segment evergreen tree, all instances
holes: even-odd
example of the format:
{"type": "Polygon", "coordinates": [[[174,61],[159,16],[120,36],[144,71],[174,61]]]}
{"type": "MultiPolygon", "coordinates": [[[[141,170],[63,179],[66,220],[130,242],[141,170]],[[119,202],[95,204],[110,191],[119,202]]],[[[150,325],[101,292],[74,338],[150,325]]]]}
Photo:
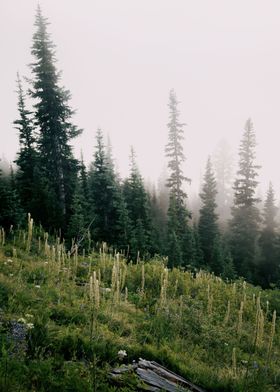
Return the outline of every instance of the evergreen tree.
{"type": "Polygon", "coordinates": [[[41,196],[44,200],[44,204],[46,213],[41,220],[43,224],[49,227],[56,227],[65,228],[71,209],[73,189],[75,185],[78,169],[78,161],[73,157],[71,143],[72,139],[82,132],[71,123],[71,118],[74,113],[69,106],[70,92],[59,86],[60,75],[57,71],[55,65],[55,57],[54,46],[50,39],[47,29],[48,22],[42,15],[40,7],[38,7],[35,23],[36,31],[33,38],[32,54],[36,60],[31,66],[33,76],[32,85],[30,92],[31,97],[35,100],[34,109],[35,122],[38,132],[38,150],[39,154],[38,169],[41,179],[41,196]]]}
{"type": "Polygon", "coordinates": [[[139,251],[142,256],[146,253],[151,251],[151,223],[150,208],[147,193],[145,189],[143,180],[136,163],[135,154],[133,148],[131,148],[130,163],[130,175],[125,181],[123,187],[123,193],[128,213],[129,223],[129,234],[128,234],[130,246],[130,256],[135,259],[139,251]]]}
{"type": "Polygon", "coordinates": [[[68,226],[67,231],[67,239],[74,241],[78,246],[80,241],[84,238],[86,234],[85,232],[87,228],[86,225],[86,220],[88,216],[85,210],[85,201],[84,199],[80,181],[77,180],[77,182],[74,193],[71,207],[72,213],[70,217],[68,226]]]}
{"type": "Polygon", "coordinates": [[[159,206],[161,210],[165,217],[165,225],[167,222],[167,215],[169,203],[169,189],[167,186],[167,180],[168,176],[166,167],[164,167],[158,181],[158,200],[159,206]]]}
{"type": "Polygon", "coordinates": [[[233,200],[233,188],[232,190],[233,182],[233,157],[230,148],[228,144],[225,140],[221,140],[217,147],[214,157],[213,164],[217,186],[217,194],[216,198],[217,206],[217,211],[219,219],[219,223],[222,228],[224,228],[230,218],[231,212],[231,208],[233,200]]]}
{"type": "Polygon", "coordinates": [[[257,170],[261,166],[255,165],[255,148],[256,144],[255,135],[252,122],[249,118],[245,125],[243,137],[241,141],[239,153],[239,169],[237,173],[237,178],[234,184],[234,205],[232,209],[232,218],[230,222],[230,237],[231,252],[237,273],[252,281],[254,277],[256,267],[255,263],[257,237],[258,235],[260,218],[258,209],[256,205],[260,200],[255,196],[256,188],[258,183],[256,179],[258,175],[257,170]]]}
{"type": "Polygon", "coordinates": [[[17,188],[22,206],[26,212],[30,212],[33,217],[37,216],[37,207],[35,197],[35,190],[36,186],[35,175],[35,168],[37,164],[37,153],[35,147],[34,125],[31,117],[32,113],[26,109],[25,98],[19,74],[17,79],[18,89],[17,91],[18,95],[18,105],[19,119],[14,122],[19,133],[20,150],[15,161],[18,167],[16,175],[17,188]]]}
{"type": "Polygon", "coordinates": [[[164,211],[160,205],[160,200],[154,188],[151,195],[148,194],[151,214],[151,242],[153,245],[153,249],[155,253],[160,254],[164,254],[166,238],[166,216],[164,211]]]}
{"type": "Polygon", "coordinates": [[[120,187],[117,183],[113,167],[108,161],[106,154],[102,131],[98,129],[96,137],[96,148],[94,156],[94,160],[89,171],[89,181],[90,199],[92,206],[92,215],[94,219],[92,227],[93,238],[99,242],[104,241],[113,246],[119,246],[126,240],[125,213],[124,204],[122,198],[120,187]]]}
{"type": "Polygon", "coordinates": [[[279,241],[278,236],[276,231],[277,225],[276,220],[277,208],[275,204],[275,196],[272,184],[270,183],[265,202],[264,206],[263,217],[263,228],[260,236],[259,241],[261,252],[259,267],[259,275],[258,279],[261,284],[267,289],[272,283],[276,283],[280,278],[279,248],[279,241]]]}
{"type": "Polygon", "coordinates": [[[194,223],[193,227],[193,231],[194,249],[195,253],[194,260],[195,260],[194,265],[196,268],[200,268],[202,267],[204,262],[203,257],[203,251],[202,253],[200,238],[197,224],[195,223],[194,223]]]}
{"type": "Polygon", "coordinates": [[[187,195],[183,189],[183,185],[184,181],[191,181],[183,175],[182,164],[185,160],[182,144],[183,136],[183,128],[184,124],[179,121],[178,101],[174,90],[171,90],[169,98],[169,111],[170,109],[168,128],[168,143],[165,150],[168,160],[168,167],[170,174],[167,181],[167,186],[170,190],[169,197],[168,220],[167,229],[167,253],[170,266],[187,265],[190,261],[190,255],[193,253],[191,248],[192,244],[192,234],[187,222],[190,215],[186,207],[185,202],[187,195]]]}
{"type": "Polygon", "coordinates": [[[20,206],[19,200],[13,177],[13,171],[10,176],[3,176],[1,169],[0,170],[0,226],[6,229],[10,229],[11,226],[15,226],[21,223],[23,219],[23,212],[20,206]]]}
{"type": "Polygon", "coordinates": [[[216,239],[219,234],[218,227],[218,216],[216,212],[217,205],[215,200],[217,194],[216,183],[214,175],[210,158],[208,158],[205,175],[204,176],[204,182],[200,196],[202,202],[202,206],[200,210],[200,217],[199,221],[198,228],[200,239],[201,247],[203,254],[204,264],[211,267],[214,272],[218,272],[217,268],[213,268],[218,262],[215,258],[218,252],[219,241],[216,239]],[[215,254],[213,253],[215,249],[215,254]]]}
{"type": "MultiPolygon", "coordinates": [[[[81,153],[80,171],[80,181],[81,191],[86,202],[89,204],[90,195],[88,181],[88,176],[86,168],[84,163],[83,156],[81,153]]],[[[87,205],[84,207],[86,208],[89,206],[87,205]]]]}

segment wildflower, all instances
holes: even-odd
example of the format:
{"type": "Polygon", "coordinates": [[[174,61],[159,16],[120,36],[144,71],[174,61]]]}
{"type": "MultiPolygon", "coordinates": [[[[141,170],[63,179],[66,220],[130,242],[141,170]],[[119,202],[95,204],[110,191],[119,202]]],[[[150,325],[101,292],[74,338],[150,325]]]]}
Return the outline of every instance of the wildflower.
{"type": "Polygon", "coordinates": [[[42,286],[38,285],[35,285],[35,288],[40,288],[42,286]]]}
{"type": "Polygon", "coordinates": [[[27,318],[32,318],[35,317],[31,314],[26,313],[25,316],[27,318]]]}
{"type": "Polygon", "coordinates": [[[34,324],[32,323],[26,323],[27,330],[28,329],[33,329],[34,328],[34,324]]]}
{"type": "Polygon", "coordinates": [[[7,259],[8,264],[9,263],[13,263],[13,260],[11,259],[7,259]]]}
{"type": "Polygon", "coordinates": [[[15,274],[12,273],[10,273],[9,276],[11,277],[15,274]]]}
{"type": "Polygon", "coordinates": [[[19,318],[18,321],[18,323],[21,323],[26,324],[26,319],[22,318],[19,318]]]}
{"type": "Polygon", "coordinates": [[[119,350],[118,352],[118,356],[120,360],[123,360],[127,355],[126,350],[119,350]]]}

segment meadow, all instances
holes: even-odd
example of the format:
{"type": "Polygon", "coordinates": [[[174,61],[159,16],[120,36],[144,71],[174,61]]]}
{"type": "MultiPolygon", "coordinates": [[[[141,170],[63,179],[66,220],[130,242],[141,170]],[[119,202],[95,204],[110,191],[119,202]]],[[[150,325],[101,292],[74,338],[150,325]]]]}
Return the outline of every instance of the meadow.
{"type": "Polygon", "coordinates": [[[16,391],[136,391],[142,388],[137,378],[131,374],[126,375],[115,386],[107,375],[113,367],[131,363],[140,358],[156,361],[208,391],[280,391],[280,330],[279,326],[280,302],[280,290],[262,290],[247,283],[242,279],[231,282],[204,271],[188,271],[180,269],[167,270],[167,260],[159,257],[143,262],[140,256],[137,262],[127,261],[124,254],[115,252],[104,243],[93,247],[89,241],[85,250],[73,245],[69,252],[60,237],[50,236],[39,227],[34,227],[30,216],[27,230],[0,231],[0,337],[1,341],[0,374],[0,389],[5,392],[16,391]],[[118,355],[124,349],[126,356],[118,355]]]}

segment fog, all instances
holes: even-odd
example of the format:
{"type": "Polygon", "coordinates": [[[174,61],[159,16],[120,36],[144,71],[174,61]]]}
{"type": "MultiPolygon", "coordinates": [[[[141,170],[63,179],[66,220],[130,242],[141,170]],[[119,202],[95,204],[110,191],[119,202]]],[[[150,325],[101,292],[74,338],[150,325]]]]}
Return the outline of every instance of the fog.
{"type": "MultiPolygon", "coordinates": [[[[90,162],[93,153],[95,131],[100,126],[110,137],[118,167],[122,176],[127,175],[130,144],[135,147],[140,169],[144,177],[156,182],[165,163],[164,148],[167,140],[168,98],[170,89],[174,88],[180,101],[181,120],[186,123],[184,149],[187,159],[185,165],[186,175],[192,179],[191,192],[198,189],[208,155],[213,153],[221,139],[227,139],[235,158],[246,119],[252,117],[258,144],[257,153],[258,163],[262,165],[260,176],[264,192],[270,179],[280,195],[279,157],[280,51],[280,4],[278,0],[237,0],[233,1],[219,0],[82,0],[41,0],[42,13],[50,22],[49,31],[56,46],[57,68],[63,71],[61,81],[72,93],[71,106],[77,110],[73,121],[85,130],[75,143],[75,152],[78,157],[82,149],[86,162],[90,162]]],[[[18,137],[12,123],[17,117],[16,74],[18,70],[22,76],[31,76],[28,66],[32,61],[30,50],[34,29],[33,22],[38,1],[0,0],[1,87],[0,92],[1,117],[0,138],[0,153],[12,162],[18,149],[18,137]]]]}

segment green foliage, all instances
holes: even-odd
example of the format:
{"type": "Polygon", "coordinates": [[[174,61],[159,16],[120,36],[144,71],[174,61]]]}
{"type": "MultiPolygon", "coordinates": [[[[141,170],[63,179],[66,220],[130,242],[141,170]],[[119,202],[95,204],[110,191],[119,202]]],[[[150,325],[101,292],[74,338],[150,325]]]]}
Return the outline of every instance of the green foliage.
{"type": "Polygon", "coordinates": [[[221,272],[221,267],[220,265],[222,262],[219,249],[219,243],[216,237],[219,235],[218,224],[218,216],[216,212],[217,205],[215,200],[217,194],[216,183],[210,158],[208,158],[204,179],[204,183],[200,197],[202,202],[202,206],[200,210],[200,215],[198,227],[198,232],[199,232],[201,248],[203,253],[204,265],[208,266],[217,274],[221,272]]]}
{"type": "Polygon", "coordinates": [[[275,205],[275,197],[273,188],[271,183],[270,183],[265,202],[263,215],[264,219],[264,226],[260,234],[259,243],[261,251],[259,263],[258,268],[258,277],[257,281],[261,283],[263,287],[268,288],[272,283],[272,285],[276,283],[280,280],[280,276],[279,257],[280,254],[279,249],[280,249],[279,244],[280,244],[277,232],[277,225],[276,220],[277,208],[275,205]]]}
{"type": "Polygon", "coordinates": [[[183,189],[183,181],[191,182],[188,178],[183,175],[182,164],[185,159],[182,146],[183,134],[183,128],[184,124],[179,122],[178,101],[174,90],[171,90],[169,97],[169,108],[170,110],[168,128],[168,143],[165,150],[168,160],[168,166],[170,174],[167,180],[167,186],[170,190],[169,197],[168,220],[167,225],[167,243],[166,252],[169,258],[169,266],[176,266],[194,264],[193,255],[195,252],[191,229],[188,226],[188,220],[190,214],[186,207],[185,202],[187,195],[183,189]]]}
{"type": "Polygon", "coordinates": [[[147,193],[144,186],[143,180],[137,166],[134,149],[131,147],[130,164],[130,176],[124,181],[123,188],[123,194],[125,203],[128,213],[128,220],[129,224],[128,229],[128,237],[130,248],[130,256],[134,261],[137,257],[138,251],[142,257],[151,251],[151,215],[149,202],[147,193]]]}
{"type": "MultiPolygon", "coordinates": [[[[50,237],[49,241],[54,250],[51,254],[39,250],[39,255],[25,253],[24,234],[15,230],[12,241],[13,247],[18,247],[11,257],[11,245],[8,237],[6,246],[0,246],[0,297],[4,312],[0,312],[0,342],[2,346],[0,357],[0,385],[4,391],[56,391],[91,391],[138,390],[138,381],[133,373],[125,375],[117,385],[107,378],[111,368],[120,366],[118,350],[126,350],[128,356],[124,361],[129,364],[140,357],[158,362],[208,390],[236,392],[247,391],[278,390],[280,376],[278,366],[280,352],[279,319],[277,319],[272,345],[272,355],[268,361],[268,349],[271,337],[273,309],[280,310],[278,290],[261,290],[242,281],[227,283],[214,275],[201,271],[193,273],[177,269],[166,270],[166,259],[156,258],[145,263],[128,263],[119,255],[107,254],[104,248],[100,254],[68,257],[65,249],[50,237]],[[100,307],[93,307],[90,291],[90,277],[94,270],[100,282],[100,307]],[[18,342],[13,336],[12,324],[26,327],[26,335],[21,344],[22,350],[12,354],[18,342]],[[256,316],[261,309],[264,315],[263,324],[258,324],[256,316]],[[236,352],[236,370],[232,364],[232,354],[234,347],[236,352]],[[243,302],[241,324],[240,307],[243,302]],[[260,337],[256,346],[256,335],[260,337]]],[[[220,244],[224,256],[223,275],[231,279],[232,263],[224,245],[220,244]]],[[[38,250],[38,236],[34,234],[31,249],[38,250]]]]}
{"type": "Polygon", "coordinates": [[[125,222],[126,218],[126,210],[125,212],[121,191],[117,181],[112,162],[106,155],[105,146],[103,140],[102,130],[98,129],[96,137],[96,148],[94,156],[94,160],[89,171],[89,190],[91,205],[91,212],[93,219],[93,223],[91,227],[92,235],[93,239],[97,242],[101,242],[104,241],[111,245],[116,247],[126,241],[126,226],[125,222]]]}
{"type": "Polygon", "coordinates": [[[237,273],[245,277],[251,281],[255,279],[255,266],[256,246],[260,220],[259,213],[256,205],[259,200],[255,195],[256,188],[258,183],[256,179],[259,166],[255,164],[255,145],[256,147],[255,135],[252,123],[250,119],[246,121],[243,137],[241,141],[239,153],[239,169],[237,173],[237,178],[234,184],[234,205],[232,209],[232,218],[230,224],[230,236],[231,252],[237,273]]]}
{"type": "Polygon", "coordinates": [[[13,176],[8,177],[3,175],[0,169],[0,227],[4,227],[6,229],[10,229],[11,226],[16,226],[22,222],[23,212],[21,208],[17,191],[14,185],[13,176]]]}
{"type": "Polygon", "coordinates": [[[35,145],[36,139],[34,134],[35,128],[32,117],[31,118],[32,113],[26,108],[25,97],[23,90],[21,81],[18,74],[17,84],[18,82],[18,105],[19,119],[14,122],[19,133],[20,150],[15,161],[19,169],[16,173],[16,184],[22,207],[33,216],[37,217],[36,210],[37,207],[35,195],[36,181],[35,177],[37,172],[37,161],[38,157],[35,145]]]}
{"type": "Polygon", "coordinates": [[[71,123],[71,118],[74,113],[69,106],[70,92],[59,86],[60,76],[55,67],[55,59],[54,46],[50,39],[47,29],[47,21],[42,15],[40,7],[38,7],[35,21],[36,31],[33,36],[32,56],[34,56],[34,61],[31,65],[31,69],[33,76],[31,83],[32,87],[30,91],[30,94],[34,101],[34,125],[38,133],[37,147],[38,151],[37,170],[42,179],[39,187],[37,196],[39,200],[43,200],[46,208],[45,215],[43,210],[39,220],[45,227],[65,229],[67,222],[72,201],[72,191],[75,184],[78,167],[78,161],[73,157],[71,143],[72,139],[78,135],[81,131],[71,123]]]}

